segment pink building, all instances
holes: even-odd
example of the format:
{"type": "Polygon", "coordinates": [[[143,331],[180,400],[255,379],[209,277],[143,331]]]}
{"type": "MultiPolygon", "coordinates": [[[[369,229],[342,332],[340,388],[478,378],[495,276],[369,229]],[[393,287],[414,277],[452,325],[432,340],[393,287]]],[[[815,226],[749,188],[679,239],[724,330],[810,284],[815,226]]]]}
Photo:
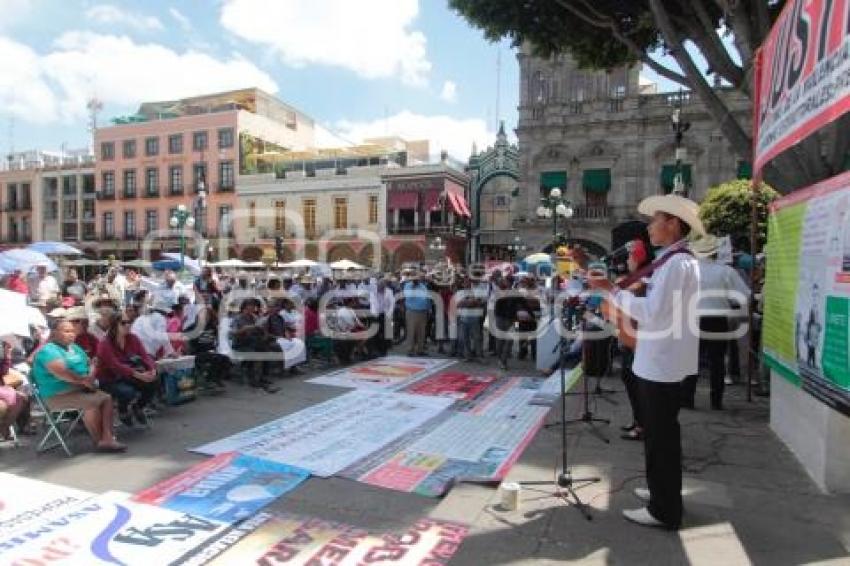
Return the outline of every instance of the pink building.
{"type": "MultiPolygon", "coordinates": [[[[314,120],[258,89],[246,89],[173,101],[142,104],[136,115],[114,120],[115,125],[98,129],[95,136],[98,234],[101,241],[101,254],[127,258],[138,257],[142,240],[151,232],[168,229],[170,219],[181,203],[194,213],[197,231],[207,238],[232,237],[233,229],[226,220],[236,204],[236,189],[239,175],[273,171],[273,161],[264,157],[292,150],[300,150],[313,145],[314,120]],[[200,198],[202,188],[205,198],[200,198]]],[[[173,235],[160,239],[159,250],[176,250],[177,238],[173,235]]]]}

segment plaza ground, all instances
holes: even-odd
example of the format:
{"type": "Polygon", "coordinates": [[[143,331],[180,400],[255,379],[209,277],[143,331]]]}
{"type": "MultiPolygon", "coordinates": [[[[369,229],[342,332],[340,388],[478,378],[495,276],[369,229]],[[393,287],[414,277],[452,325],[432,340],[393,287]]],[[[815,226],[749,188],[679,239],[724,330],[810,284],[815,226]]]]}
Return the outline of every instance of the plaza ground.
{"type": "MultiPolygon", "coordinates": [[[[643,484],[643,445],[620,439],[619,425],[629,421],[629,406],[618,378],[606,378],[603,384],[619,393],[593,399],[591,408],[600,416],[613,419],[611,425],[599,427],[611,444],[602,443],[584,424],[569,426],[569,454],[574,477],[600,476],[602,481],[578,489],[579,496],[590,506],[593,520],[588,522],[549,487],[524,487],[519,511],[501,511],[496,486],[460,484],[441,500],[382,489],[343,479],[311,479],[269,507],[383,531],[402,528],[423,515],[468,523],[472,529],[451,564],[467,565],[576,563],[581,564],[768,564],[773,565],[817,563],[850,564],[850,496],[825,495],[817,489],[794,458],[768,428],[768,399],[759,397],[747,403],[742,384],[727,388],[726,411],[708,411],[708,391],[700,387],[695,411],[682,411],[686,516],[680,532],[650,529],[625,522],[620,510],[641,505],[631,490],[643,484]]],[[[343,389],[305,383],[306,379],[324,371],[318,366],[302,376],[280,380],[281,391],[272,395],[230,383],[224,396],[204,397],[184,406],[167,408],[154,422],[151,430],[121,434],[131,447],[125,455],[99,455],[85,451],[87,438],[76,434],[77,456],[68,459],[59,450],[37,456],[29,445],[0,450],[0,470],[95,492],[110,490],[137,491],[182,471],[204,458],[186,451],[186,447],[218,439],[347,392],[343,389]]],[[[509,474],[507,480],[553,480],[559,464],[560,428],[542,429],[509,474]]],[[[452,368],[471,373],[499,374],[494,358],[487,358],[485,365],[459,364],[452,368]]],[[[535,375],[530,365],[512,361],[511,375],[535,375]]],[[[569,397],[568,417],[581,414],[581,396],[569,397]]],[[[559,409],[554,407],[546,422],[557,420],[559,409]]]]}

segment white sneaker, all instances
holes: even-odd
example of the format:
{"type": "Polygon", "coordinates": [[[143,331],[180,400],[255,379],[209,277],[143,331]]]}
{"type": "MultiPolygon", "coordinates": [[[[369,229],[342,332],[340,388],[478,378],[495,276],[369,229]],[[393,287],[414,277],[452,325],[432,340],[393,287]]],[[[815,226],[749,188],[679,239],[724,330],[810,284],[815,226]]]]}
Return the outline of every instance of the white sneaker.
{"type": "Polygon", "coordinates": [[[634,495],[640,499],[648,502],[650,499],[650,492],[648,488],[638,487],[634,489],[634,495]]]}
{"type": "Polygon", "coordinates": [[[651,515],[646,507],[644,507],[639,509],[623,510],[623,516],[628,520],[644,526],[658,527],[662,527],[665,525],[656,519],[651,515]]]}

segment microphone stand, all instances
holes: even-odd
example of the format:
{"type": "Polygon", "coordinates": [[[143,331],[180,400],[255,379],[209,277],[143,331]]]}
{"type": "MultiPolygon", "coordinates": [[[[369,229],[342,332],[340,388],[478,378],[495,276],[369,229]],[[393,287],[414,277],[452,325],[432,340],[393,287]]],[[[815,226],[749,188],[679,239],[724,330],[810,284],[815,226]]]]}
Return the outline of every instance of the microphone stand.
{"type": "MultiPolygon", "coordinates": [[[[544,425],[548,428],[557,424],[561,424],[561,468],[555,481],[558,488],[551,496],[563,499],[566,503],[571,504],[580,512],[585,519],[589,521],[593,519],[587,506],[580,498],[575,490],[601,481],[601,477],[574,478],[569,467],[567,429],[568,420],[566,418],[567,407],[566,374],[565,360],[568,349],[566,338],[562,335],[559,339],[559,360],[560,382],[561,416],[560,421],[551,425],[544,425]]],[[[552,481],[544,480],[542,481],[520,481],[520,485],[528,486],[543,485],[552,485],[552,481]]]]}

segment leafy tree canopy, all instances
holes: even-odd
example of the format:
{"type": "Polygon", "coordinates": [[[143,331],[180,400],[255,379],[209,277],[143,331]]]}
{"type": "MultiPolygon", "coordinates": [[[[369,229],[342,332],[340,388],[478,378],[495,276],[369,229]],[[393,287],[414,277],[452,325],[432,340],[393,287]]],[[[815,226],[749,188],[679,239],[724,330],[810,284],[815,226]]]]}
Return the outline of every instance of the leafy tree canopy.
{"type": "MultiPolygon", "coordinates": [[[[746,248],[751,237],[752,196],[751,184],[749,180],[742,179],[724,183],[709,189],[706,197],[700,205],[700,216],[708,232],[720,236],[730,235],[734,245],[739,248],[746,248]]],[[[757,194],[757,249],[762,249],[766,241],[769,205],[780,195],[768,185],[762,184],[757,194]]]]}

